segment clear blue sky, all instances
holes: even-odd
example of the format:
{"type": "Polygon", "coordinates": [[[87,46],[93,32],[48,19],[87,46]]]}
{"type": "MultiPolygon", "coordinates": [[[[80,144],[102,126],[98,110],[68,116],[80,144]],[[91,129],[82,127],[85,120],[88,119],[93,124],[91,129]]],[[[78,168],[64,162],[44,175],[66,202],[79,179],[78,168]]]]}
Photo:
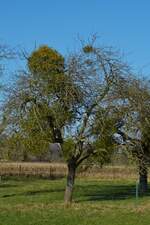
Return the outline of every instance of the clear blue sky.
{"type": "Polygon", "coordinates": [[[99,42],[102,44],[110,45],[118,48],[125,53],[130,63],[138,70],[142,70],[143,73],[150,74],[150,0],[0,0],[1,11],[0,16],[0,40],[14,47],[18,45],[27,49],[28,50],[32,50],[36,44],[46,44],[57,49],[59,51],[64,54],[71,48],[72,50],[75,46],[78,33],[82,38],[88,38],[90,34],[97,33],[100,37],[99,42]]]}

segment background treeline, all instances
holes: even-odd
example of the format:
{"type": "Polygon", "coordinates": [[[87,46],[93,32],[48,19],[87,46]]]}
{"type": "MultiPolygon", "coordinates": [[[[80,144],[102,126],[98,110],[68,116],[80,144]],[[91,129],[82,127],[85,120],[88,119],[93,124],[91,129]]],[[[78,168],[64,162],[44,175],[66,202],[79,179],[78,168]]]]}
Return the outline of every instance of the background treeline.
{"type": "MultiPolygon", "coordinates": [[[[145,79],[140,75],[135,74],[130,67],[123,60],[120,54],[111,47],[97,46],[94,36],[90,41],[82,43],[81,47],[76,51],[71,53],[64,57],[56,50],[47,46],[41,46],[28,55],[25,55],[26,65],[26,70],[16,72],[16,79],[13,85],[2,88],[4,100],[1,106],[0,146],[1,152],[1,159],[21,160],[24,161],[35,159],[40,161],[55,158],[57,154],[62,160],[67,162],[68,174],[65,195],[65,203],[71,202],[76,171],[82,164],[91,165],[95,163],[102,165],[112,159],[112,155],[119,152],[123,153],[129,156],[137,166],[139,173],[139,179],[141,192],[147,192],[147,176],[150,153],[150,83],[148,79],[145,79]]],[[[0,52],[0,60],[16,58],[16,53],[1,45],[0,52]]]]}

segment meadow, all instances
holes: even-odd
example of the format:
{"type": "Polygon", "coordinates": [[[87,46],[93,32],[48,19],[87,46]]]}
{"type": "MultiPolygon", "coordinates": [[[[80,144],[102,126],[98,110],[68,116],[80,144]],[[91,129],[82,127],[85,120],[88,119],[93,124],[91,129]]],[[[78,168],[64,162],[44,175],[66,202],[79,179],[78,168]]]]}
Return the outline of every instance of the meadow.
{"type": "Polygon", "coordinates": [[[66,182],[65,177],[52,177],[22,176],[3,176],[0,185],[0,225],[76,225],[78,224],[85,225],[146,225],[150,219],[150,196],[140,197],[136,201],[135,194],[135,187],[136,177],[132,169],[124,169],[124,173],[122,177],[119,176],[123,168],[119,167],[117,168],[110,174],[111,167],[101,169],[102,175],[100,178],[100,171],[94,176],[92,174],[81,173],[77,176],[74,193],[73,204],[67,208],[64,206],[63,199],[64,191],[66,182]],[[132,171],[130,174],[128,170],[132,171]]]}

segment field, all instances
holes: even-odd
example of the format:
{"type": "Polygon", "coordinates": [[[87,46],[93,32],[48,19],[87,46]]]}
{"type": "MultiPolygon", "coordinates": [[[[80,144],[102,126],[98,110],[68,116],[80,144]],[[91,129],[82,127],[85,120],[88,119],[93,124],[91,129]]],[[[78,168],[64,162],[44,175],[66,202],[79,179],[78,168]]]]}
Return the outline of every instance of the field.
{"type": "MultiPolygon", "coordinates": [[[[0,165],[0,176],[19,176],[30,177],[28,176],[47,178],[61,178],[67,175],[67,168],[66,164],[62,163],[42,163],[38,162],[32,163],[7,162],[1,162],[0,165]]],[[[79,178],[80,177],[93,177],[101,179],[126,179],[135,180],[137,177],[137,172],[135,168],[134,167],[120,166],[106,166],[101,168],[96,166],[93,167],[85,170],[84,167],[79,169],[77,172],[79,178]]]]}
{"type": "MultiPolygon", "coordinates": [[[[131,176],[127,171],[126,177],[114,177],[107,179],[107,176],[104,177],[104,169],[103,171],[103,177],[98,177],[99,172],[96,176],[83,176],[83,173],[78,176],[76,181],[74,195],[74,201],[71,207],[69,208],[64,207],[63,201],[63,197],[65,185],[65,178],[57,177],[57,179],[52,178],[24,177],[17,176],[13,177],[2,177],[2,180],[0,184],[0,225],[77,225],[81,224],[82,225],[147,225],[150,220],[150,196],[140,197],[137,201],[135,198],[135,178],[131,176]]],[[[121,167],[118,171],[118,176],[120,173],[121,167]]],[[[106,168],[107,172],[111,169],[110,168],[106,168]]],[[[117,174],[117,168],[114,174],[117,174]]]]}

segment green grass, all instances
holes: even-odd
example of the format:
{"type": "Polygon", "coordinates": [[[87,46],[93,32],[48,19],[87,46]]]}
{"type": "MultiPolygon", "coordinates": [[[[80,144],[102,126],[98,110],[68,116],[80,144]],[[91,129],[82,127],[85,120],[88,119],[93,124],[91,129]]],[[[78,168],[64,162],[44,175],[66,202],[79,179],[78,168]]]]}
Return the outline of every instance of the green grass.
{"type": "Polygon", "coordinates": [[[28,179],[16,180],[3,180],[0,184],[0,225],[74,225],[145,225],[149,224],[150,218],[150,196],[142,197],[136,203],[135,198],[135,183],[128,181],[98,181],[90,179],[77,179],[74,195],[74,202],[70,208],[64,208],[63,199],[65,183],[65,179],[56,180],[28,179]]]}

